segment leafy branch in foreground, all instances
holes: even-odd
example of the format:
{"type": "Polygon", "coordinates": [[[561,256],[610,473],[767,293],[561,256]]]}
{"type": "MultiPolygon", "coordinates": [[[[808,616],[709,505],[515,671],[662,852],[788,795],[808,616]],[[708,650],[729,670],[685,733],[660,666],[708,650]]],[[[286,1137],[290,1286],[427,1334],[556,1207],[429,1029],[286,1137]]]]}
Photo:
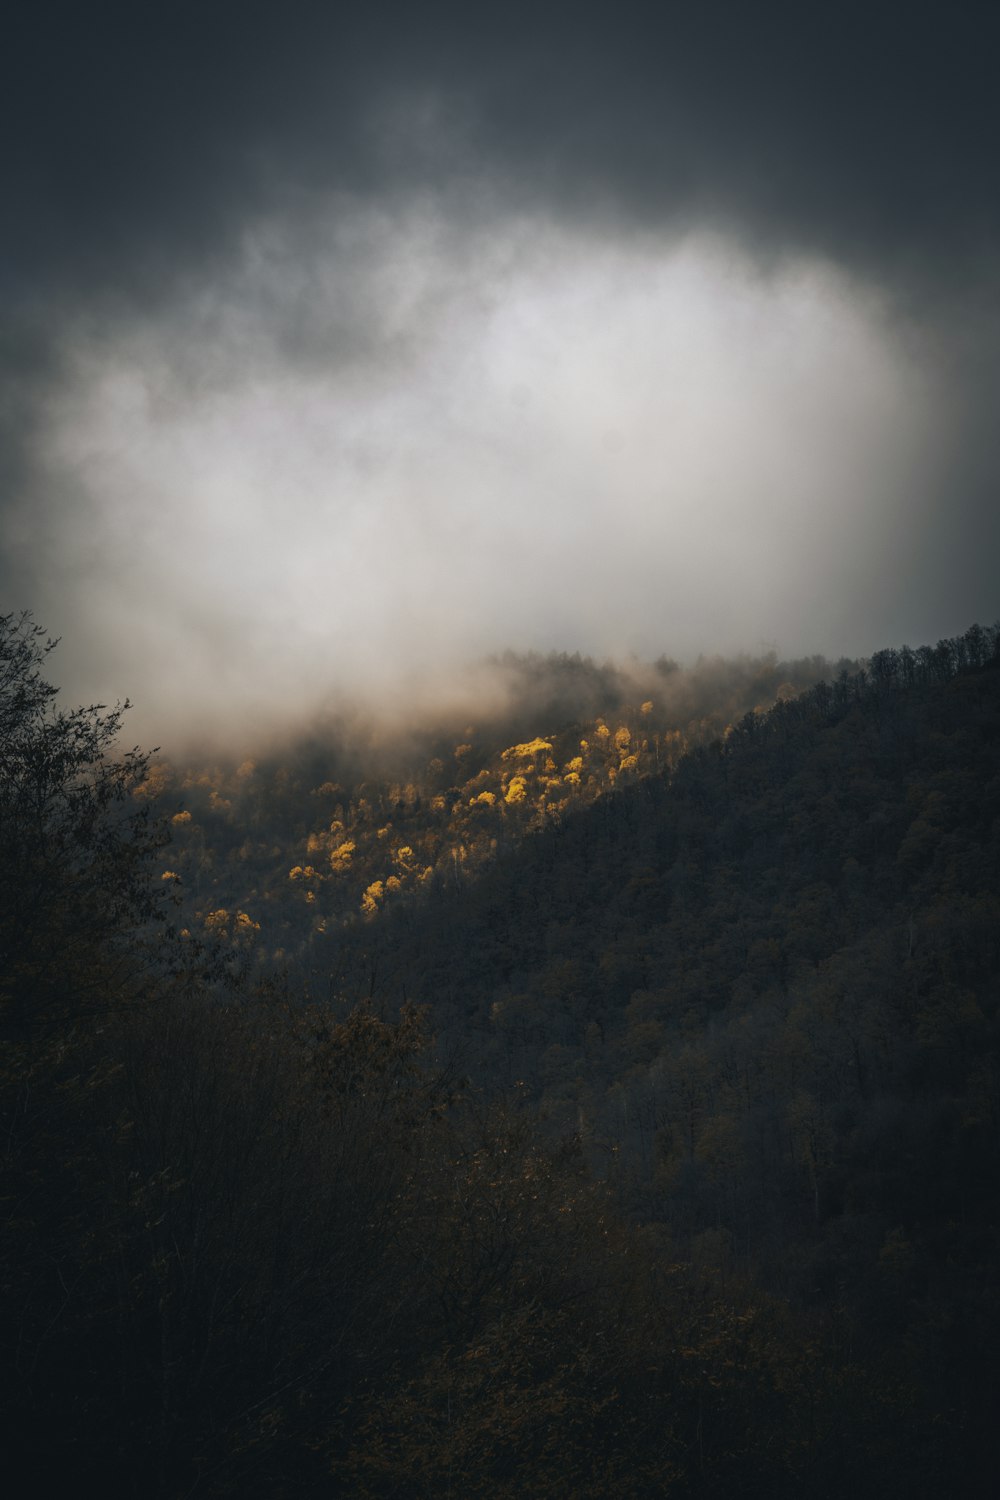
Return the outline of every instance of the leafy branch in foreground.
{"type": "Polygon", "coordinates": [[[109,967],[121,938],[153,918],[162,898],[147,876],[148,856],[166,840],[147,809],[131,797],[147,773],[149,757],[134,748],[118,754],[116,746],[126,703],[109,710],[98,704],[65,711],[56,707],[57,690],[42,674],[55,645],[27,612],[0,616],[0,1026],[9,1038],[50,1027],[109,1000],[109,967]]]}

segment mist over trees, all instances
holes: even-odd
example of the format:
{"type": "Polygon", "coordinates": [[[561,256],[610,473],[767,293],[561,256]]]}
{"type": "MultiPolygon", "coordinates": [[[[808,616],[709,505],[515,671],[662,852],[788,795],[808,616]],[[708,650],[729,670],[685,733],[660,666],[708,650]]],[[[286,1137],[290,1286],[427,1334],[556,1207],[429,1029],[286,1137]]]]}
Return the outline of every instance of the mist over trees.
{"type": "Polygon", "coordinates": [[[327,735],[227,764],[191,765],[119,749],[121,710],[61,709],[46,675],[52,645],[27,615],[0,617],[0,1124],[0,1335],[10,1454],[44,1485],[75,1483],[113,1495],[603,1496],[978,1496],[992,1475],[1000,1133],[997,994],[1000,922],[1000,630],[976,627],[935,647],[878,651],[863,665],[761,658],[616,667],[573,658],[506,658],[490,666],[508,685],[487,713],[380,742],[327,735]]]}
{"type": "MultiPolygon", "coordinates": [[[[174,837],[169,873],[184,883],[193,933],[230,939],[249,963],[302,961],[307,948],[324,949],[324,938],[414,893],[441,886],[451,889],[512,844],[633,779],[669,772],[691,747],[721,734],[744,714],[796,693],[836,670],[819,657],[785,663],[775,657],[703,658],[687,670],[665,657],[654,663],[598,664],[588,658],[507,654],[482,664],[468,679],[468,699],[461,712],[436,710],[401,729],[397,717],[378,720],[347,715],[279,748],[207,760],[157,760],[141,793],[170,810],[174,837]]],[[[319,969],[337,969],[336,959],[323,952],[319,969]]]]}

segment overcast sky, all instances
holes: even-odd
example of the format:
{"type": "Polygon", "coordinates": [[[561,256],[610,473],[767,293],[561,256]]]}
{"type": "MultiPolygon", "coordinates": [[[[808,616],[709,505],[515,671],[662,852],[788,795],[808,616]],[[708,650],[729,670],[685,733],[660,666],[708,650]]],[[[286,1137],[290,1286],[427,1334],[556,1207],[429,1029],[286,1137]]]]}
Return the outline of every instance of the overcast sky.
{"type": "Polygon", "coordinates": [[[982,5],[487,5],[286,3],[58,4],[29,0],[6,28],[0,106],[3,162],[0,609],[28,608],[62,641],[56,674],[72,699],[132,697],[137,737],[169,743],[189,721],[248,734],[270,715],[304,713],[346,691],[398,698],[408,681],[448,678],[467,660],[501,648],[683,656],[775,645],[781,654],[865,654],[881,645],[930,641],[1000,615],[997,411],[1000,377],[997,7],[982,5]]]}

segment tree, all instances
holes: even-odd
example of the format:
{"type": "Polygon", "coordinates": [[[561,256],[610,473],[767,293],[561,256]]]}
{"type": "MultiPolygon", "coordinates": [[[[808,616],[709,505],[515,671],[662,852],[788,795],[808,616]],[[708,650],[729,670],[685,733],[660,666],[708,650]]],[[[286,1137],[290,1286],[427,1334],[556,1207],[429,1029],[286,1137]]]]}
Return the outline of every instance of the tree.
{"type": "Polygon", "coordinates": [[[99,704],[63,712],[56,704],[58,691],[43,674],[55,645],[26,613],[0,615],[0,1161],[0,1359],[3,1365],[0,1401],[33,1466],[63,1432],[69,1447],[85,1426],[101,1384],[101,1320],[108,1306],[118,1315],[129,1296],[114,1298],[103,1229],[109,1213],[108,1156],[119,1126],[120,1062],[110,1036],[110,1018],[151,988],[140,935],[160,908],[164,887],[148,878],[150,854],[165,841],[144,797],[134,796],[146,776],[148,758],[136,750],[116,755],[116,741],[126,703],[109,711],[99,704]]]}
{"type": "Polygon", "coordinates": [[[108,1001],[109,960],[121,938],[149,921],[158,910],[163,896],[147,877],[149,856],[166,841],[146,802],[133,796],[147,775],[149,757],[134,748],[116,756],[116,743],[127,702],[110,710],[99,704],[65,711],[56,707],[57,689],[42,676],[47,659],[57,644],[25,613],[0,615],[0,1026],[9,1040],[52,1027],[80,1014],[108,1001]]]}

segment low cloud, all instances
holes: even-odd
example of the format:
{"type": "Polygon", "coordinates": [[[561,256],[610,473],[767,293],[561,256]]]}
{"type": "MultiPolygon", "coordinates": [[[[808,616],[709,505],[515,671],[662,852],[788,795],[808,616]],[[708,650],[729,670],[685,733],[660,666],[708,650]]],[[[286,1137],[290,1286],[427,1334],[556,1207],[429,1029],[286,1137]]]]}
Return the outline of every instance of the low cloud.
{"type": "Polygon", "coordinates": [[[66,638],[59,662],[73,697],[134,696],[136,734],[166,742],[199,723],[239,736],[351,696],[430,702],[455,691],[462,662],[501,648],[682,655],[775,643],[786,653],[862,653],[881,643],[948,636],[998,612],[994,559],[1000,552],[994,393],[1000,383],[1000,202],[995,191],[997,17],[982,6],[895,6],[630,6],[608,15],[558,3],[476,10],[442,2],[364,7],[179,3],[163,14],[119,0],[94,8],[57,1],[18,8],[7,31],[0,135],[7,213],[0,291],[0,592],[66,638]]]}
{"type": "Polygon", "coordinates": [[[224,273],[201,278],[165,312],[67,328],[61,378],[50,387],[34,449],[31,494],[6,531],[40,620],[67,638],[60,659],[68,691],[82,697],[132,696],[137,736],[168,744],[192,728],[248,736],[263,717],[302,718],[343,698],[432,700],[452,690],[463,662],[506,648],[649,656],[777,646],[788,654],[857,654],[925,627],[914,590],[929,563],[936,477],[951,418],[931,370],[919,364],[876,291],[814,258],[762,265],[732,243],[706,235],[620,239],[530,216],[463,224],[427,198],[388,211],[344,199],[292,235],[286,223],[261,222],[224,273]]]}

